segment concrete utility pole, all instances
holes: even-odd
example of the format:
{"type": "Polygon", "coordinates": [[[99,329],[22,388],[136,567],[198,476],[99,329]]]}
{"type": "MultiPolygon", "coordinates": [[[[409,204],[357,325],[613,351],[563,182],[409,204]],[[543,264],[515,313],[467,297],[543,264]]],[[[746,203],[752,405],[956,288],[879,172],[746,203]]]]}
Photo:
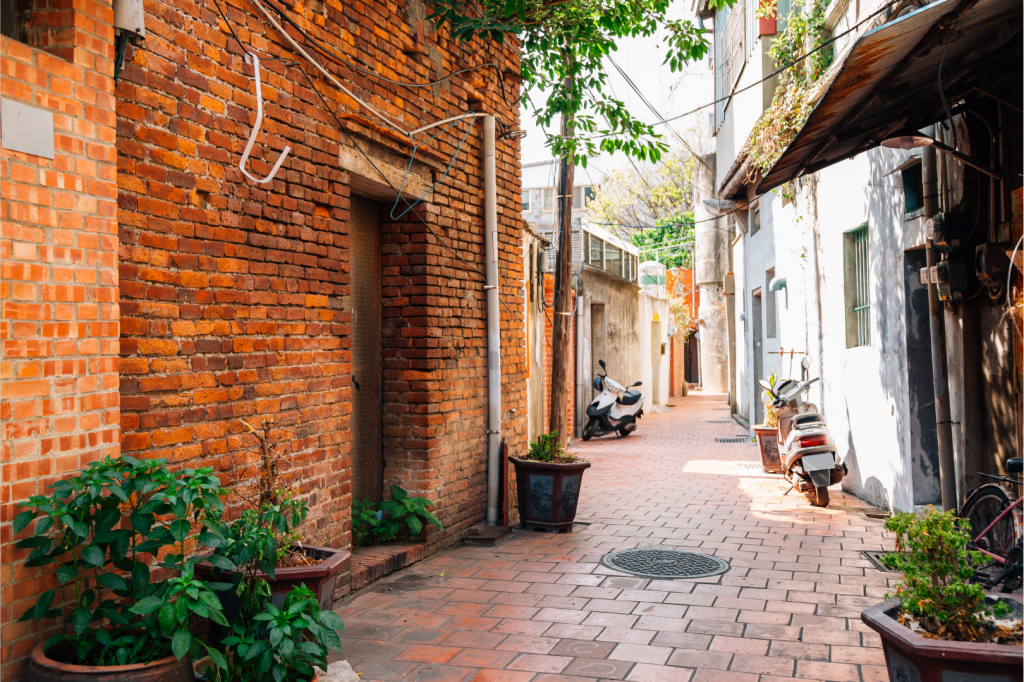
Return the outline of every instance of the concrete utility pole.
{"type": "MultiPolygon", "coordinates": [[[[549,431],[557,431],[560,441],[564,444],[572,434],[572,427],[568,422],[566,413],[569,397],[569,364],[572,315],[571,271],[572,257],[572,201],[574,177],[574,160],[570,154],[561,159],[557,196],[558,205],[557,261],[555,265],[554,304],[552,339],[552,372],[551,405],[549,431]]],[[[561,134],[566,140],[575,134],[568,118],[563,114],[561,124],[561,134]]]]}
{"type": "MultiPolygon", "coordinates": [[[[936,284],[928,284],[932,368],[933,372],[934,404],[936,415],[937,438],[942,506],[944,511],[957,510],[957,490],[952,435],[950,398],[948,386],[943,305],[939,299],[936,284]]],[[[939,186],[935,147],[925,146],[922,150],[922,184],[925,214],[929,219],[939,212],[939,186]]],[[[926,263],[929,270],[938,262],[938,253],[931,240],[926,239],[926,263]]],[[[934,128],[927,133],[934,135],[934,128]]]]}

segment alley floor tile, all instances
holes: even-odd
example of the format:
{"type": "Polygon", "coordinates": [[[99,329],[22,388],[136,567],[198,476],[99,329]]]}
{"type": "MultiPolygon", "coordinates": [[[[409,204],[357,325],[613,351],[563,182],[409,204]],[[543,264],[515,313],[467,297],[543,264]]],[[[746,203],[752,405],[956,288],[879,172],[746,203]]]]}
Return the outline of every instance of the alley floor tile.
{"type": "Polygon", "coordinates": [[[520,531],[499,547],[458,546],[428,558],[347,598],[337,611],[346,623],[339,659],[347,659],[365,682],[594,682],[613,679],[640,682],[783,682],[787,681],[860,682],[886,679],[880,640],[859,621],[860,610],[890,591],[894,576],[876,571],[860,552],[891,549],[880,522],[853,511],[866,505],[834,488],[830,509],[812,508],[804,496],[784,493],[783,479],[761,471],[756,444],[715,442],[739,434],[738,426],[707,423],[721,417],[725,397],[695,395],[674,399],[673,411],[645,416],[633,436],[573,443],[571,450],[594,465],[585,473],[577,521],[587,522],[569,533],[555,535],[520,531]],[[638,547],[664,547],[710,554],[730,562],[726,574],[697,580],[653,580],[622,574],[599,563],[609,552],[638,547]],[[409,573],[417,576],[415,588],[390,589],[390,583],[409,573]]]}

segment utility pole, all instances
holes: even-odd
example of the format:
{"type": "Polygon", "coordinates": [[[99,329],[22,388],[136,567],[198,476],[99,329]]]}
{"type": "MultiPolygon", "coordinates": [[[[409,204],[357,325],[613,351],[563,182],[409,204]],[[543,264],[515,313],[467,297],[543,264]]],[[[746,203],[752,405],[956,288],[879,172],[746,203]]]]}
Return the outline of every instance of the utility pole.
{"type": "MultiPolygon", "coordinates": [[[[565,444],[573,431],[566,414],[569,397],[569,368],[572,315],[571,265],[572,261],[572,201],[574,177],[574,159],[572,153],[561,158],[558,187],[558,245],[554,287],[554,314],[552,336],[552,381],[549,431],[557,431],[560,442],[565,444]]],[[[575,134],[567,115],[562,114],[561,131],[563,139],[568,139],[575,134]]]]}

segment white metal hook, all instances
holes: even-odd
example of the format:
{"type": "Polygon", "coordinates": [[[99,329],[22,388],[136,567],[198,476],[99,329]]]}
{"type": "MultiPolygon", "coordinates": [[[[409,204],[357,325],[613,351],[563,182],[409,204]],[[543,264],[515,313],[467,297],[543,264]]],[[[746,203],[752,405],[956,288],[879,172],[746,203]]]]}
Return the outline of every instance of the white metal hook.
{"type": "Polygon", "coordinates": [[[245,170],[245,165],[260,129],[263,116],[263,105],[261,93],[260,67],[258,57],[252,53],[247,53],[245,61],[253,63],[256,89],[256,102],[257,106],[256,119],[245,149],[240,159],[239,168],[245,176],[256,183],[263,184],[270,182],[275,176],[290,150],[290,146],[286,146],[266,178],[261,179],[252,175],[245,170]]]}

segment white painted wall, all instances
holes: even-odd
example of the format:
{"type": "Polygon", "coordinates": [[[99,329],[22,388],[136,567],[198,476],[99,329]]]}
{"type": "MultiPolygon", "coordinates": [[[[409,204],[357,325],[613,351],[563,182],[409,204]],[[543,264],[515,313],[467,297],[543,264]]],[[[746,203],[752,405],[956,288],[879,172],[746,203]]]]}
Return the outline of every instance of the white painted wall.
{"type": "Polygon", "coordinates": [[[641,355],[642,359],[640,379],[643,385],[639,388],[644,394],[644,413],[651,414],[655,402],[662,405],[667,404],[669,396],[669,375],[670,358],[667,348],[665,354],[661,356],[660,380],[657,399],[655,401],[653,375],[653,362],[652,351],[654,347],[652,337],[652,324],[656,318],[660,321],[660,337],[657,341],[660,353],[660,343],[668,344],[667,329],[670,323],[670,313],[668,298],[654,297],[646,293],[640,292],[640,312],[639,319],[641,355]]]}

